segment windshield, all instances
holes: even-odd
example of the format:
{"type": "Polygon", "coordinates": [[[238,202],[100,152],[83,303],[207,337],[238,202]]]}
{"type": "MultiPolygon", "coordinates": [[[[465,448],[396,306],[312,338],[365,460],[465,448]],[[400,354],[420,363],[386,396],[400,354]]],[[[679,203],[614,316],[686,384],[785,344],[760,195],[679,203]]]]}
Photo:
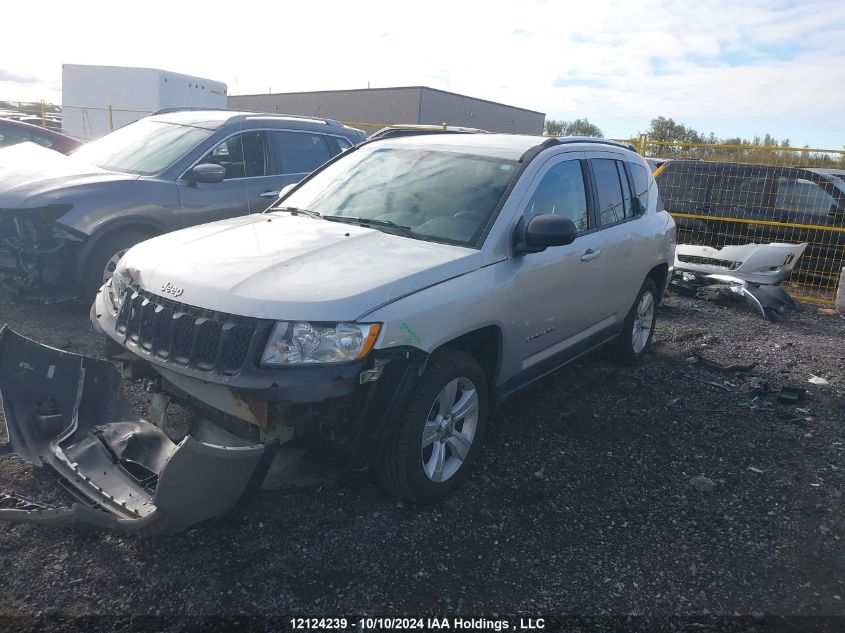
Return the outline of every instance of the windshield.
{"type": "Polygon", "coordinates": [[[70,155],[74,158],[107,170],[140,175],[152,175],[162,171],[174,163],[203,140],[212,134],[213,130],[164,122],[152,119],[142,119],[106,135],[83,146],[70,155]]]}
{"type": "Polygon", "coordinates": [[[279,207],[295,207],[328,216],[351,217],[390,223],[410,228],[416,236],[454,244],[471,245],[477,240],[516,170],[515,161],[445,151],[381,148],[375,145],[371,148],[362,148],[342,158],[317,174],[280,203],[279,207]]]}

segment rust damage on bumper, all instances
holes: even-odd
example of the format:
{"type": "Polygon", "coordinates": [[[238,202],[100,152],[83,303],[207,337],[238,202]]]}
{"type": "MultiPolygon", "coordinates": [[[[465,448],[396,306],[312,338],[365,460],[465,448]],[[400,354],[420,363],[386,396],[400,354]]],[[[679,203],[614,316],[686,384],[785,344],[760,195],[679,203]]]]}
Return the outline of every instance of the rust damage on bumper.
{"type": "Polygon", "coordinates": [[[3,327],[0,331],[0,388],[9,441],[0,447],[0,454],[15,454],[29,462],[51,468],[77,500],[67,507],[46,506],[9,493],[0,500],[0,520],[52,524],[82,524],[125,531],[170,534],[227,513],[250,491],[259,486],[273,458],[275,445],[221,446],[200,441],[189,435],[176,444],[154,424],[139,418],[120,394],[121,376],[113,364],[44,346],[3,327]]]}

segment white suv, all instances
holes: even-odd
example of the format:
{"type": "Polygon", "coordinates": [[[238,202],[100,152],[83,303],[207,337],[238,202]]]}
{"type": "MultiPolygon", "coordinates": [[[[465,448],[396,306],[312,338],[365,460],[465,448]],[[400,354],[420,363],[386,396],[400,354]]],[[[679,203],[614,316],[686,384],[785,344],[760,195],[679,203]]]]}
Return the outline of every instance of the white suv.
{"type": "MultiPolygon", "coordinates": [[[[290,190],[266,212],[186,229],[143,242],[128,251],[92,306],[92,321],[108,338],[111,358],[122,361],[124,375],[147,378],[158,397],[156,422],[161,425],[163,404],[176,401],[203,413],[188,435],[189,445],[268,447],[321,447],[352,468],[375,467],[386,488],[416,503],[438,501],[460,484],[482,447],[491,409],[529,383],[599,346],[614,345],[621,361],[634,364],[646,352],[655,326],[656,308],[671,273],[675,246],[673,218],[657,207],[657,188],[645,160],[622,144],[596,139],[464,134],[405,137],[364,143],[342,154],[290,190]]],[[[155,450],[142,473],[173,481],[167,470],[188,441],[155,450]]],[[[213,479],[213,464],[191,477],[213,479]]]]}

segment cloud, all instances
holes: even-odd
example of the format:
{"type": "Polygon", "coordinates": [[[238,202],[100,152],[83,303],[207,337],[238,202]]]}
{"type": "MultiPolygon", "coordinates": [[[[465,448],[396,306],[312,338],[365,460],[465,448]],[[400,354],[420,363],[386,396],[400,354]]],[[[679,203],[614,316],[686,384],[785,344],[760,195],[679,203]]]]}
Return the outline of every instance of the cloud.
{"type": "MultiPolygon", "coordinates": [[[[26,33],[11,31],[0,41],[0,57],[10,73],[23,78],[40,78],[27,94],[42,91],[60,78],[62,62],[156,67],[227,81],[231,93],[318,90],[422,84],[546,112],[551,118],[587,117],[601,126],[603,120],[636,120],[643,130],[651,118],[660,114],[684,120],[704,117],[722,123],[728,135],[764,116],[795,123],[783,131],[765,130],[800,142],[805,122],[812,119],[836,147],[845,143],[836,108],[845,101],[845,5],[841,0],[714,0],[687,3],[676,0],[591,0],[587,2],[528,0],[492,3],[476,0],[429,0],[423,12],[415,5],[379,0],[359,4],[356,20],[325,20],[315,29],[313,6],[253,0],[241,0],[238,11],[227,17],[226,37],[210,46],[207,34],[220,32],[218,15],[196,11],[193,4],[148,0],[145,11],[135,14],[130,29],[122,16],[96,21],[69,13],[60,24],[42,24],[44,41],[63,40],[63,46],[32,50],[26,33]],[[266,38],[254,38],[256,19],[274,26],[266,38]],[[14,50],[27,50],[29,54],[13,65],[14,50]],[[62,37],[69,29],[78,35],[70,40],[62,37]],[[167,46],[148,46],[151,38],[167,46]],[[170,19],[159,20],[163,10],[170,19]]],[[[323,0],[321,15],[345,15],[349,6],[339,0],[323,0]]],[[[6,83],[0,98],[15,98],[12,84],[6,83]]],[[[7,8],[11,23],[24,5],[7,8]]],[[[18,95],[26,88],[17,83],[18,95]]]]}
{"type": "Polygon", "coordinates": [[[0,68],[0,82],[6,82],[22,84],[29,84],[38,83],[39,81],[37,77],[17,73],[0,68]]]}

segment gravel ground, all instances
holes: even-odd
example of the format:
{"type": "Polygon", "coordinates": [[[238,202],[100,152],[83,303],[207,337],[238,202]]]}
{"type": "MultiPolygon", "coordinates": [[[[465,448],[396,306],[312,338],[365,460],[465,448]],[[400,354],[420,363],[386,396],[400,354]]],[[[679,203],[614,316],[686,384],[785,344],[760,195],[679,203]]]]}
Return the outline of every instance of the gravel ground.
{"type": "MultiPolygon", "coordinates": [[[[767,614],[845,615],[843,491],[845,487],[845,386],[844,319],[819,317],[811,306],[782,325],[766,322],[744,305],[723,306],[670,295],[660,310],[653,350],[638,368],[619,368],[601,352],[534,385],[498,412],[480,467],[458,494],[436,508],[413,508],[384,495],[369,473],[342,474],[311,488],[262,492],[254,503],[232,518],[171,537],[146,537],[24,525],[0,525],[0,616],[67,615],[274,615],[523,614],[636,615],[767,614]],[[752,377],[766,378],[772,388],[791,383],[808,388],[807,401],[787,407],[764,395],[755,400],[741,388],[752,377]],[[717,372],[693,361],[696,355],[724,365],[757,363],[749,374],[717,372]],[[807,383],[811,373],[828,379],[827,387],[807,383]]],[[[101,343],[88,326],[86,309],[70,304],[35,306],[0,301],[0,319],[27,336],[74,352],[98,355],[101,343]]],[[[53,479],[40,469],[5,459],[0,460],[0,490],[47,490],[53,479]]],[[[144,398],[135,386],[126,386],[129,397],[142,406],[144,398]]]]}

